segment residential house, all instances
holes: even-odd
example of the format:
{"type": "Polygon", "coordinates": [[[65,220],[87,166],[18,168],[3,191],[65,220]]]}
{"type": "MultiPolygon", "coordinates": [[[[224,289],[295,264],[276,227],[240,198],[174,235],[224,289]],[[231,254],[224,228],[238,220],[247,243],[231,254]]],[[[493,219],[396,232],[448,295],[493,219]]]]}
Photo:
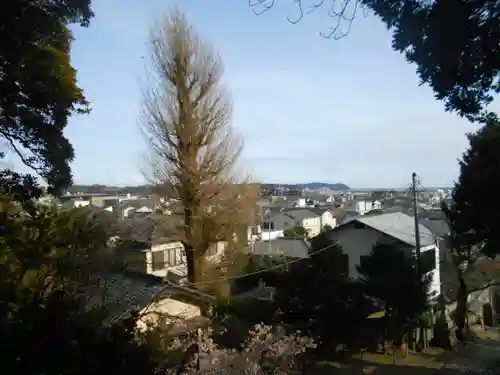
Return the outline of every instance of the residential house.
{"type": "Polygon", "coordinates": [[[148,275],[126,273],[109,275],[101,279],[101,285],[90,293],[91,297],[88,304],[89,309],[97,306],[106,307],[109,314],[107,321],[113,323],[127,318],[133,311],[137,311],[140,317],[137,322],[138,329],[143,329],[147,327],[148,323],[152,323],[160,317],[167,319],[167,323],[171,324],[173,330],[168,332],[175,334],[181,334],[207,325],[208,321],[202,314],[214,300],[212,297],[197,291],[179,287],[170,283],[166,283],[160,278],[148,275]]]}
{"type": "MultiPolygon", "coordinates": [[[[436,241],[439,245],[440,253],[439,257],[440,261],[441,294],[446,305],[444,313],[447,319],[448,327],[450,331],[454,331],[454,323],[453,318],[457,305],[456,301],[459,289],[459,282],[455,256],[452,251],[449,242],[450,229],[447,223],[445,215],[442,210],[422,211],[420,223],[428,228],[432,233],[436,241]]],[[[497,260],[485,259],[479,259],[473,267],[465,275],[466,283],[470,292],[468,299],[469,323],[478,323],[479,317],[483,317],[485,325],[494,325],[495,309],[496,304],[494,286],[487,286],[491,282],[491,278],[497,276],[500,272],[500,262],[497,260]]]]}
{"type": "Polygon", "coordinates": [[[310,209],[301,209],[299,210],[293,210],[282,213],[284,216],[284,224],[285,228],[289,228],[297,226],[302,226],[306,231],[309,238],[313,237],[317,235],[321,232],[321,215],[311,211],[310,209]]]}
{"type": "MultiPolygon", "coordinates": [[[[332,241],[336,241],[341,245],[343,250],[348,257],[348,272],[350,277],[358,277],[357,266],[363,262],[363,257],[368,256],[376,243],[396,244],[411,257],[416,251],[414,219],[403,213],[383,213],[385,214],[359,216],[338,226],[334,229],[322,234],[332,241]]],[[[441,288],[439,262],[439,250],[430,231],[422,225],[419,224],[422,268],[422,272],[432,274],[431,290],[439,294],[441,288]]]]}
{"type": "Polygon", "coordinates": [[[320,219],[320,227],[322,231],[325,226],[329,226],[331,228],[335,228],[337,225],[337,217],[335,216],[334,209],[333,209],[328,206],[316,206],[318,207],[309,208],[310,211],[319,215],[320,219]]]}
{"type": "Polygon", "coordinates": [[[282,237],[284,236],[284,231],[288,225],[289,217],[282,213],[278,213],[267,218],[262,222],[261,227],[260,240],[267,241],[282,237]]]}
{"type": "MultiPolygon", "coordinates": [[[[127,266],[129,270],[144,274],[153,275],[159,277],[166,277],[177,282],[183,282],[187,275],[186,258],[185,249],[181,242],[170,239],[162,234],[155,225],[153,220],[149,218],[136,218],[122,221],[122,226],[126,225],[119,235],[121,240],[122,246],[126,252],[127,266]]],[[[211,245],[208,251],[205,255],[207,260],[213,262],[219,262],[227,246],[227,242],[220,241],[211,245]]]]}
{"type": "Polygon", "coordinates": [[[356,204],[355,209],[358,214],[363,215],[373,210],[377,210],[381,209],[382,206],[380,201],[378,200],[372,200],[362,199],[356,202],[356,204]]]}

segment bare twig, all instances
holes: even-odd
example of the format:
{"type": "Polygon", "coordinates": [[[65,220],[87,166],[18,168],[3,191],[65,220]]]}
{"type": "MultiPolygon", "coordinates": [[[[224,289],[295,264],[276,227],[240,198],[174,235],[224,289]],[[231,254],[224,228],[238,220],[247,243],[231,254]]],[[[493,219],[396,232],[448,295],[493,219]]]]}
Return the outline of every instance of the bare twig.
{"type": "MultiPolygon", "coordinates": [[[[328,17],[332,19],[332,24],[327,32],[320,32],[321,36],[327,39],[332,39],[337,40],[342,38],[349,34],[354,20],[361,7],[364,18],[368,15],[368,8],[362,4],[361,0],[331,0],[328,2],[325,0],[320,0],[309,4],[306,0],[292,0],[296,7],[299,14],[294,18],[287,16],[287,21],[293,24],[297,24],[303,19],[306,14],[309,14],[321,8],[326,7],[328,17]]],[[[249,5],[255,15],[261,15],[265,13],[275,6],[275,0],[249,0],[249,5]]]]}

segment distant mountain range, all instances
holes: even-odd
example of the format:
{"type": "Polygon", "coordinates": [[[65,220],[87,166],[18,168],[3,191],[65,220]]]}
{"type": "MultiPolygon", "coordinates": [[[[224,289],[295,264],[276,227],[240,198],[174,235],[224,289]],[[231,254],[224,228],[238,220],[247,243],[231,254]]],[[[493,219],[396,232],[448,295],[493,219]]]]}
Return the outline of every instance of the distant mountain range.
{"type": "MultiPolygon", "coordinates": [[[[122,187],[94,184],[96,185],[73,185],[69,190],[70,193],[97,194],[120,194],[143,195],[151,194],[155,189],[152,185],[129,186],[120,186],[122,187]]],[[[344,191],[350,189],[346,184],[338,183],[310,182],[312,183],[290,184],[261,184],[261,187],[266,188],[275,188],[279,186],[294,189],[292,188],[305,189],[315,189],[327,188],[334,191],[344,191]]]]}
{"type": "Polygon", "coordinates": [[[312,183],[307,183],[297,184],[295,185],[299,188],[306,189],[316,189],[327,188],[334,191],[341,191],[350,190],[349,186],[346,185],[342,183],[332,183],[314,182],[310,182],[312,183]]]}
{"type": "Polygon", "coordinates": [[[297,189],[314,189],[314,190],[323,188],[327,188],[334,191],[341,191],[350,190],[349,186],[342,183],[335,183],[313,182],[308,183],[302,183],[294,184],[286,183],[288,184],[268,183],[262,183],[260,187],[267,189],[272,189],[280,187],[282,188],[297,189]]]}

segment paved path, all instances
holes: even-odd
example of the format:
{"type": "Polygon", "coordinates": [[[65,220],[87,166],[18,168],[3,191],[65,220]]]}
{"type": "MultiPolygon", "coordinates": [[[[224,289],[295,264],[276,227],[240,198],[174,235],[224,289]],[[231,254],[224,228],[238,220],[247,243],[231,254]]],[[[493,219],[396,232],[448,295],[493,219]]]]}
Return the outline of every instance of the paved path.
{"type": "Polygon", "coordinates": [[[442,367],[440,371],[440,375],[447,375],[456,374],[457,369],[458,370],[466,373],[492,375],[500,374],[500,370],[499,366],[500,362],[500,341],[496,340],[478,340],[477,342],[471,343],[464,343],[457,349],[457,353],[453,360],[442,367]]]}

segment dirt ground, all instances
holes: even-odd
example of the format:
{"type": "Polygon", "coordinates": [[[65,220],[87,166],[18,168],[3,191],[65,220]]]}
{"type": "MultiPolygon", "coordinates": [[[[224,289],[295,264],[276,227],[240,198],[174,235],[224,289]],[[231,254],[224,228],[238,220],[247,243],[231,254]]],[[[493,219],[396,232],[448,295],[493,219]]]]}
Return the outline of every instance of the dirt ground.
{"type": "Polygon", "coordinates": [[[499,373],[496,368],[500,368],[500,332],[496,329],[490,329],[483,331],[477,327],[473,329],[475,336],[475,340],[458,346],[455,351],[448,351],[437,348],[430,348],[422,353],[410,353],[406,358],[397,350],[394,359],[391,354],[380,354],[366,353],[355,356],[345,363],[335,362],[323,362],[319,364],[317,375],[324,375],[334,374],[343,375],[360,375],[364,374],[379,375],[457,375],[466,373],[492,375],[499,373]]]}

